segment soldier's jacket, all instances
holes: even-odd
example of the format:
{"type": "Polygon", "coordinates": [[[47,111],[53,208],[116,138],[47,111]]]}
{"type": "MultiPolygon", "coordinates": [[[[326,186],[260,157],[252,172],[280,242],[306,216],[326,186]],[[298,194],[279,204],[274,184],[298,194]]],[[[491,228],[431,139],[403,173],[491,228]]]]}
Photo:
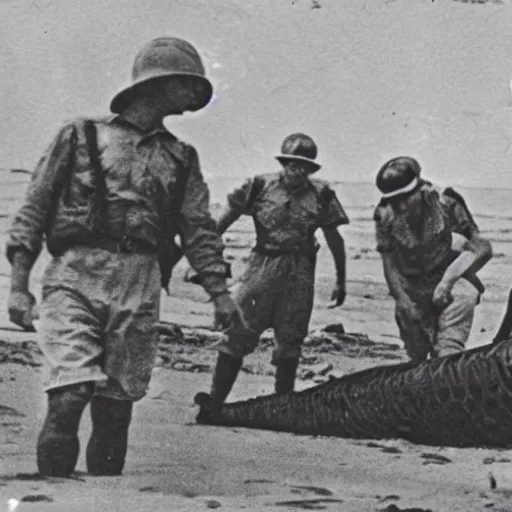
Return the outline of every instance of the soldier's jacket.
{"type": "MultiPolygon", "coordinates": [[[[400,213],[394,210],[390,203],[377,205],[374,214],[376,226],[377,250],[383,253],[395,252],[400,273],[403,277],[408,294],[420,303],[425,301],[429,304],[434,289],[440,280],[444,272],[456,255],[452,250],[452,233],[457,233],[469,239],[474,234],[479,232],[478,227],[464,203],[430,183],[425,182],[420,190],[424,198],[425,212],[423,223],[423,235],[421,239],[415,236],[408,224],[408,212],[400,213]]],[[[481,292],[483,287],[476,276],[466,276],[481,292]]]]}
{"type": "MultiPolygon", "coordinates": [[[[201,173],[197,152],[193,147],[179,140],[163,127],[145,134],[117,116],[95,120],[100,161],[105,172],[109,235],[115,238],[132,237],[157,248],[163,236],[173,235],[177,230],[181,233],[185,254],[198,274],[210,273],[226,275],[227,268],[222,256],[224,245],[215,230],[215,223],[209,212],[209,191],[201,173]],[[167,233],[163,233],[160,213],[162,204],[171,204],[173,200],[173,188],[178,173],[184,165],[190,170],[180,215],[166,223],[167,233]]],[[[78,119],[66,124],[59,132],[38,163],[28,187],[23,205],[13,219],[7,246],[7,256],[10,261],[16,248],[22,247],[35,256],[40,253],[45,235],[59,239],[68,237],[83,239],[85,243],[95,235],[93,219],[94,211],[95,181],[83,130],[85,120],[78,119]],[[52,225],[51,233],[47,233],[50,221],[52,225]],[[61,197],[56,203],[56,194],[61,197]]]]}
{"type": "Polygon", "coordinates": [[[265,251],[287,251],[314,243],[314,232],[319,228],[325,228],[334,227],[348,223],[349,219],[334,192],[325,182],[314,179],[307,180],[306,188],[299,194],[290,193],[283,184],[279,173],[270,173],[256,176],[248,180],[239,188],[228,195],[228,202],[231,208],[240,214],[251,215],[254,221],[257,240],[257,247],[265,251]]]}

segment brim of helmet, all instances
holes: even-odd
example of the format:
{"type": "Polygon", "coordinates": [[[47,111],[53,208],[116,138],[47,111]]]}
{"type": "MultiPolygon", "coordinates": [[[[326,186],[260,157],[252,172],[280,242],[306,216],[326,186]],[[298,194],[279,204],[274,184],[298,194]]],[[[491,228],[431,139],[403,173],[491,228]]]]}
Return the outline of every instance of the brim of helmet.
{"type": "Polygon", "coordinates": [[[284,155],[282,154],[275,157],[281,164],[284,164],[291,161],[296,161],[300,162],[307,163],[312,167],[312,172],[317,172],[321,167],[321,165],[315,161],[306,157],[299,156],[295,155],[284,155]]]}
{"type": "Polygon", "coordinates": [[[396,203],[405,199],[411,196],[420,190],[426,183],[423,179],[418,179],[418,183],[416,185],[412,190],[402,193],[389,197],[381,197],[380,201],[382,205],[390,204],[392,203],[396,203]]]}
{"type": "Polygon", "coordinates": [[[154,75],[135,82],[124,88],[115,95],[111,101],[110,106],[111,112],[118,114],[123,112],[132,100],[134,96],[136,96],[141,85],[157,80],[174,77],[193,78],[202,83],[202,94],[196,96],[195,100],[184,109],[188,111],[197,111],[207,106],[213,95],[213,87],[210,81],[205,77],[199,74],[183,72],[173,72],[154,75]]]}

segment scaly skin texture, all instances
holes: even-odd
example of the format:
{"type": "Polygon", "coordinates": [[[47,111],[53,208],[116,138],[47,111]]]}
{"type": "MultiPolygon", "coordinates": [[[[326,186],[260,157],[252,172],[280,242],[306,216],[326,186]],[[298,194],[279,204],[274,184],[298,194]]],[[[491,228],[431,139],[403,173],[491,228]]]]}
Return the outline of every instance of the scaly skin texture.
{"type": "Polygon", "coordinates": [[[289,432],[301,435],[319,435],[352,438],[403,438],[416,443],[441,446],[483,446],[512,447],[512,340],[493,344],[443,358],[434,359],[415,366],[403,364],[376,367],[342,377],[302,391],[279,396],[273,395],[221,405],[215,403],[210,396],[204,393],[197,394],[195,399],[200,408],[197,423],[214,425],[235,426],[289,432]]]}

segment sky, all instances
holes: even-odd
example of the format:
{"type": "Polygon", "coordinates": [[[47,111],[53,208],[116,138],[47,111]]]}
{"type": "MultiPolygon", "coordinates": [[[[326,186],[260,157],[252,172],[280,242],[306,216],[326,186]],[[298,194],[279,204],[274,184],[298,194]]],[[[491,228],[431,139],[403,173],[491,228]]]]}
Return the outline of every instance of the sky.
{"type": "Polygon", "coordinates": [[[317,142],[322,169],[317,176],[334,181],[373,181],[377,170],[389,158],[404,153],[419,159],[425,175],[441,184],[478,187],[511,187],[512,139],[512,5],[507,1],[477,5],[451,0],[318,0],[315,9],[311,0],[86,0],[0,0],[0,108],[4,119],[0,126],[0,167],[32,169],[61,124],[74,116],[107,116],[110,98],[129,82],[133,59],[140,46],[153,37],[169,34],[185,38],[198,47],[215,88],[215,100],[201,112],[165,120],[169,130],[197,147],[206,178],[247,176],[277,170],[275,157],[285,136],[298,130],[310,134],[317,142]]]}

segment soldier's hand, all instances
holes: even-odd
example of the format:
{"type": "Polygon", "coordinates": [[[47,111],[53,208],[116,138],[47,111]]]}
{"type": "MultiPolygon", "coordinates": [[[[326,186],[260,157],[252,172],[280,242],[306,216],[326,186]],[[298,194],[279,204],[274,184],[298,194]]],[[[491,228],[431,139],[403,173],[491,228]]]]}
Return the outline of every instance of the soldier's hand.
{"type": "Polygon", "coordinates": [[[439,311],[441,311],[447,307],[453,300],[453,297],[451,293],[452,289],[452,285],[441,280],[434,290],[433,299],[432,299],[434,307],[439,311]]]}
{"type": "Polygon", "coordinates": [[[233,323],[238,313],[238,309],[234,301],[229,293],[224,293],[213,298],[215,320],[214,327],[217,330],[227,330],[233,323]]]}
{"type": "Polygon", "coordinates": [[[331,301],[334,301],[334,303],[327,307],[330,309],[341,306],[344,302],[346,297],[346,293],[345,284],[337,282],[334,288],[331,295],[331,301]]]}
{"type": "Polygon", "coordinates": [[[183,280],[188,283],[196,284],[201,285],[202,283],[202,279],[201,275],[194,271],[193,269],[189,268],[185,273],[183,280]]]}
{"type": "Polygon", "coordinates": [[[21,327],[25,330],[30,332],[34,332],[35,328],[32,321],[38,317],[35,311],[35,305],[36,301],[34,296],[28,291],[11,291],[8,300],[8,311],[10,320],[21,327]]]}

